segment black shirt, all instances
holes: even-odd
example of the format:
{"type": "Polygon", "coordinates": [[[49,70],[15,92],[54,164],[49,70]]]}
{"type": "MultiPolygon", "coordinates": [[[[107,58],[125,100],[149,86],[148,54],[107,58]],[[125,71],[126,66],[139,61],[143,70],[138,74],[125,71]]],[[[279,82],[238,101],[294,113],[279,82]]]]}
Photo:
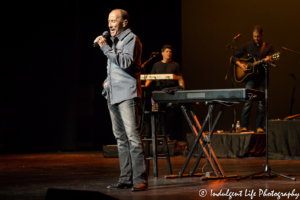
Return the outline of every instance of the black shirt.
{"type": "MultiPolygon", "coordinates": [[[[156,63],[155,63],[153,67],[152,66],[151,74],[174,74],[178,76],[182,75],[181,74],[179,64],[173,61],[167,62],[169,63],[164,63],[160,61],[156,63]]],[[[168,87],[172,87],[179,86],[178,81],[179,80],[168,80],[164,81],[160,81],[163,88],[168,87]]],[[[159,81],[156,81],[156,87],[160,87],[159,81]]]]}
{"type": "MultiPolygon", "coordinates": [[[[264,58],[273,54],[274,52],[273,48],[271,44],[266,43],[261,57],[260,58],[260,53],[262,46],[262,44],[258,46],[257,47],[256,43],[253,41],[245,44],[240,50],[242,52],[237,52],[233,57],[232,59],[233,63],[236,63],[236,61],[239,61],[239,58],[243,57],[245,54],[247,58],[253,57],[257,60],[263,59],[264,58]]],[[[257,76],[255,76],[255,79],[259,79],[263,78],[264,79],[265,72],[263,67],[259,66],[258,69],[259,72],[257,76]]]]}

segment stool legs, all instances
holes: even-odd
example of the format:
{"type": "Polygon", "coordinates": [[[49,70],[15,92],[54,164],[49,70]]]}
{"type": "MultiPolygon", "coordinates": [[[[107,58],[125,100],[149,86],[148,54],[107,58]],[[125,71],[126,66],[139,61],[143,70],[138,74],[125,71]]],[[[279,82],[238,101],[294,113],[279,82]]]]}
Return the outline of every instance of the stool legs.
{"type": "Polygon", "coordinates": [[[149,156],[146,158],[147,161],[148,175],[150,171],[150,160],[153,160],[153,173],[154,177],[158,177],[158,164],[157,159],[166,159],[167,163],[168,173],[170,176],[172,173],[170,158],[169,150],[167,140],[164,118],[163,113],[159,112],[152,112],[148,114],[150,114],[151,128],[151,138],[150,140],[150,135],[144,135],[148,137],[142,139],[146,142],[145,148],[146,152],[147,153],[145,154],[149,156]],[[163,149],[165,153],[163,154],[157,154],[157,140],[161,138],[163,142],[163,149]],[[152,142],[152,157],[150,157],[150,142],[152,142]]]}
{"type": "Polygon", "coordinates": [[[166,153],[166,159],[167,163],[168,173],[170,175],[172,174],[172,170],[171,166],[170,157],[168,145],[166,133],[165,123],[164,116],[162,115],[159,117],[162,119],[163,125],[162,129],[163,141],[164,145],[163,143],[164,152],[166,153]]]}
{"type": "Polygon", "coordinates": [[[157,158],[157,145],[156,141],[157,143],[156,136],[156,125],[155,114],[152,114],[151,117],[151,129],[152,137],[151,135],[152,141],[153,158],[153,169],[154,177],[158,177],[158,173],[157,158]]]}

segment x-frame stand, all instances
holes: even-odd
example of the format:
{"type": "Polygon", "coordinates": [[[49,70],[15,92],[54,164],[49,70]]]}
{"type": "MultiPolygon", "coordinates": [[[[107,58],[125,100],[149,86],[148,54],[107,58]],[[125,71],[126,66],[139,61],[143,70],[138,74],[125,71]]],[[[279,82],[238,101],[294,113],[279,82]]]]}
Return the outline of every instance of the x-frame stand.
{"type": "Polygon", "coordinates": [[[211,102],[206,102],[209,106],[208,113],[203,123],[202,127],[201,127],[197,118],[190,106],[181,105],[181,109],[185,116],[192,131],[196,136],[195,140],[188,154],[184,164],[178,175],[173,175],[165,176],[165,178],[176,178],[196,176],[201,176],[201,179],[202,180],[217,179],[232,178],[236,178],[240,176],[238,175],[226,176],[210,144],[210,141],[215,128],[217,123],[223,112],[226,106],[225,103],[233,103],[231,102],[223,102],[222,106],[210,130],[209,134],[205,136],[203,132],[206,125],[211,115],[215,105],[219,101],[213,101],[211,102]],[[206,159],[210,166],[215,176],[207,177],[202,177],[205,174],[203,173],[194,174],[195,171],[200,161],[203,154],[204,154],[206,159]],[[198,144],[201,146],[201,151],[198,156],[189,174],[183,174],[192,156],[192,154],[198,144]],[[191,121],[190,117],[188,113],[190,113],[192,119],[191,121]]]}
{"type": "Polygon", "coordinates": [[[265,105],[266,127],[266,163],[264,166],[264,170],[261,172],[252,174],[245,177],[241,177],[241,179],[245,179],[251,176],[254,178],[257,175],[266,173],[270,176],[268,177],[272,177],[272,174],[275,175],[290,179],[294,181],[297,179],[290,177],[271,171],[271,169],[268,163],[268,88],[267,90],[268,84],[268,65],[271,66],[276,67],[276,65],[263,61],[263,66],[265,70],[265,105]]]}

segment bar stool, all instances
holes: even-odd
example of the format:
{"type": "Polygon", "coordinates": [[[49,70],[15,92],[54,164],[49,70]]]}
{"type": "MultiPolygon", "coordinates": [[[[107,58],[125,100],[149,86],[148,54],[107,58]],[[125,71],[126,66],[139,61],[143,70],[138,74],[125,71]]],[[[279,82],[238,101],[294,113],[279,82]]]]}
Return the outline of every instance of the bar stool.
{"type": "MultiPolygon", "coordinates": [[[[150,160],[153,160],[153,171],[154,177],[158,177],[158,166],[157,159],[166,159],[167,163],[168,173],[170,176],[172,173],[170,158],[167,140],[164,118],[164,112],[160,111],[145,111],[143,114],[151,117],[151,137],[148,135],[142,135],[142,141],[146,141],[146,152],[147,158],[146,156],[148,172],[149,175],[150,160]],[[157,151],[157,144],[158,140],[163,142],[163,146],[164,154],[158,154],[157,151]],[[152,151],[153,153],[151,158],[150,154],[150,143],[152,143],[152,151]]],[[[147,130],[144,132],[149,133],[147,130]]],[[[148,129],[150,128],[148,125],[148,129]]]]}

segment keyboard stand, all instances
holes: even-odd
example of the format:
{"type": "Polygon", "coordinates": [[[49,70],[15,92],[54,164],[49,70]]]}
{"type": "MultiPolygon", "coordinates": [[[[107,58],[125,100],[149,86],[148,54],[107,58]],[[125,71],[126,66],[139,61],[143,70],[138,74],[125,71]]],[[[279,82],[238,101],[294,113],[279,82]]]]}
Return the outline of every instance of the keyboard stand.
{"type": "Polygon", "coordinates": [[[180,171],[178,175],[168,175],[164,178],[177,178],[197,176],[201,176],[200,180],[210,180],[217,179],[234,178],[238,178],[242,176],[236,175],[226,176],[212,148],[210,143],[215,127],[221,116],[227,104],[231,104],[235,102],[222,102],[220,110],[212,126],[208,135],[205,135],[203,132],[206,125],[211,115],[215,105],[219,103],[218,101],[212,101],[205,103],[209,105],[208,113],[203,123],[202,128],[199,123],[199,122],[190,105],[181,105],[181,109],[192,131],[196,136],[195,140],[180,171]],[[204,177],[205,173],[200,173],[194,174],[195,171],[200,161],[203,153],[215,176],[208,177],[204,177]],[[185,170],[192,156],[192,154],[198,144],[201,146],[201,150],[189,174],[184,174],[184,170],[185,170]]]}

